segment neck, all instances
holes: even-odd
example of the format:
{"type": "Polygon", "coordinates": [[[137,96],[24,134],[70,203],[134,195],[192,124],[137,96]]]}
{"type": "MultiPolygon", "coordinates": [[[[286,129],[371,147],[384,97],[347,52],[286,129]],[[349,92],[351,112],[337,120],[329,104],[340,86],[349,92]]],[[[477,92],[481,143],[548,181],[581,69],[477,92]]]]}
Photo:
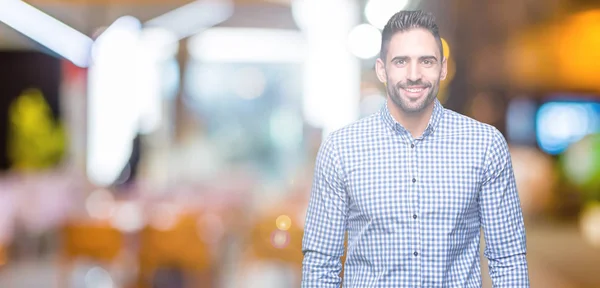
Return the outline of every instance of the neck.
{"type": "Polygon", "coordinates": [[[388,98],[387,103],[391,116],[406,129],[409,131],[413,138],[417,138],[421,136],[424,132],[428,125],[432,115],[435,102],[433,102],[421,111],[413,113],[408,113],[397,107],[395,103],[388,98]]]}

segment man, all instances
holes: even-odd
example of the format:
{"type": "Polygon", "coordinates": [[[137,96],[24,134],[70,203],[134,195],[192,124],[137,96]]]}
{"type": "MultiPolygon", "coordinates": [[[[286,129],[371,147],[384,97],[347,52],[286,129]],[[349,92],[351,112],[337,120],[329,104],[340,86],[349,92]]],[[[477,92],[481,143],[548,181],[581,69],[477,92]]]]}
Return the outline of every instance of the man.
{"type": "Polygon", "coordinates": [[[381,111],[330,134],[319,149],[314,174],[314,179],[307,213],[303,243],[304,254],[302,287],[340,287],[341,257],[344,251],[344,237],[348,231],[347,254],[344,269],[344,288],[394,287],[482,287],[479,252],[481,227],[485,237],[485,255],[489,260],[490,274],[494,287],[529,287],[525,232],[521,208],[506,140],[497,129],[444,108],[436,98],[441,80],[447,76],[447,62],[443,57],[441,39],[432,15],[419,11],[401,11],[391,18],[383,30],[381,54],[376,64],[377,77],[387,86],[387,100],[381,111]]]}

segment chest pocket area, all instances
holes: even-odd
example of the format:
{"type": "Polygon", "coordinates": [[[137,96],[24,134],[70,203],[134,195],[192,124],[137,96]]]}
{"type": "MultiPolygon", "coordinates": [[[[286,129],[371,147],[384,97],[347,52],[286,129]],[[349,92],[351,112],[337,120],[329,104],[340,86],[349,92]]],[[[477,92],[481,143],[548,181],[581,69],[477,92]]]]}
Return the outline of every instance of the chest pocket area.
{"type": "Polygon", "coordinates": [[[463,229],[467,220],[473,217],[478,217],[477,202],[479,183],[477,168],[466,163],[455,162],[444,165],[443,171],[437,171],[436,185],[427,185],[423,191],[427,194],[425,206],[429,218],[449,234],[455,234],[458,230],[463,229]]]}
{"type": "Polygon", "coordinates": [[[365,178],[352,182],[351,195],[351,202],[352,202],[349,221],[355,221],[363,224],[368,223],[367,232],[377,235],[401,233],[403,225],[402,217],[408,213],[407,187],[401,183],[398,173],[389,171],[381,173],[375,177],[365,178]]]}

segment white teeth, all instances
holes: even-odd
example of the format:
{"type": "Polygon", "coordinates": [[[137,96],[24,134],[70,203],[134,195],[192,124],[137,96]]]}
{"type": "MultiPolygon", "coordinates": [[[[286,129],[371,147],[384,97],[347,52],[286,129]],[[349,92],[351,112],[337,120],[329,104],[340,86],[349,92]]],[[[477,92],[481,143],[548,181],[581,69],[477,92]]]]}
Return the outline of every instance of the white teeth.
{"type": "Polygon", "coordinates": [[[420,92],[424,89],[422,88],[407,88],[409,89],[404,89],[412,93],[415,93],[420,92]]]}

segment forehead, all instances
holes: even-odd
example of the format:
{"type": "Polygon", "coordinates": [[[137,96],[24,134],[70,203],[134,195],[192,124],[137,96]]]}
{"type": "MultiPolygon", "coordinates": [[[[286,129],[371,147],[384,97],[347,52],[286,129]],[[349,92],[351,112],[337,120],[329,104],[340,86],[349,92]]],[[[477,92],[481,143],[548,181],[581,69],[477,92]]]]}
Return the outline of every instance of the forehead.
{"type": "Polygon", "coordinates": [[[411,29],[407,31],[399,32],[394,34],[391,39],[388,48],[388,52],[387,59],[391,59],[398,56],[418,57],[428,55],[436,56],[439,60],[440,56],[440,53],[438,45],[432,33],[427,30],[419,28],[411,29]]]}

